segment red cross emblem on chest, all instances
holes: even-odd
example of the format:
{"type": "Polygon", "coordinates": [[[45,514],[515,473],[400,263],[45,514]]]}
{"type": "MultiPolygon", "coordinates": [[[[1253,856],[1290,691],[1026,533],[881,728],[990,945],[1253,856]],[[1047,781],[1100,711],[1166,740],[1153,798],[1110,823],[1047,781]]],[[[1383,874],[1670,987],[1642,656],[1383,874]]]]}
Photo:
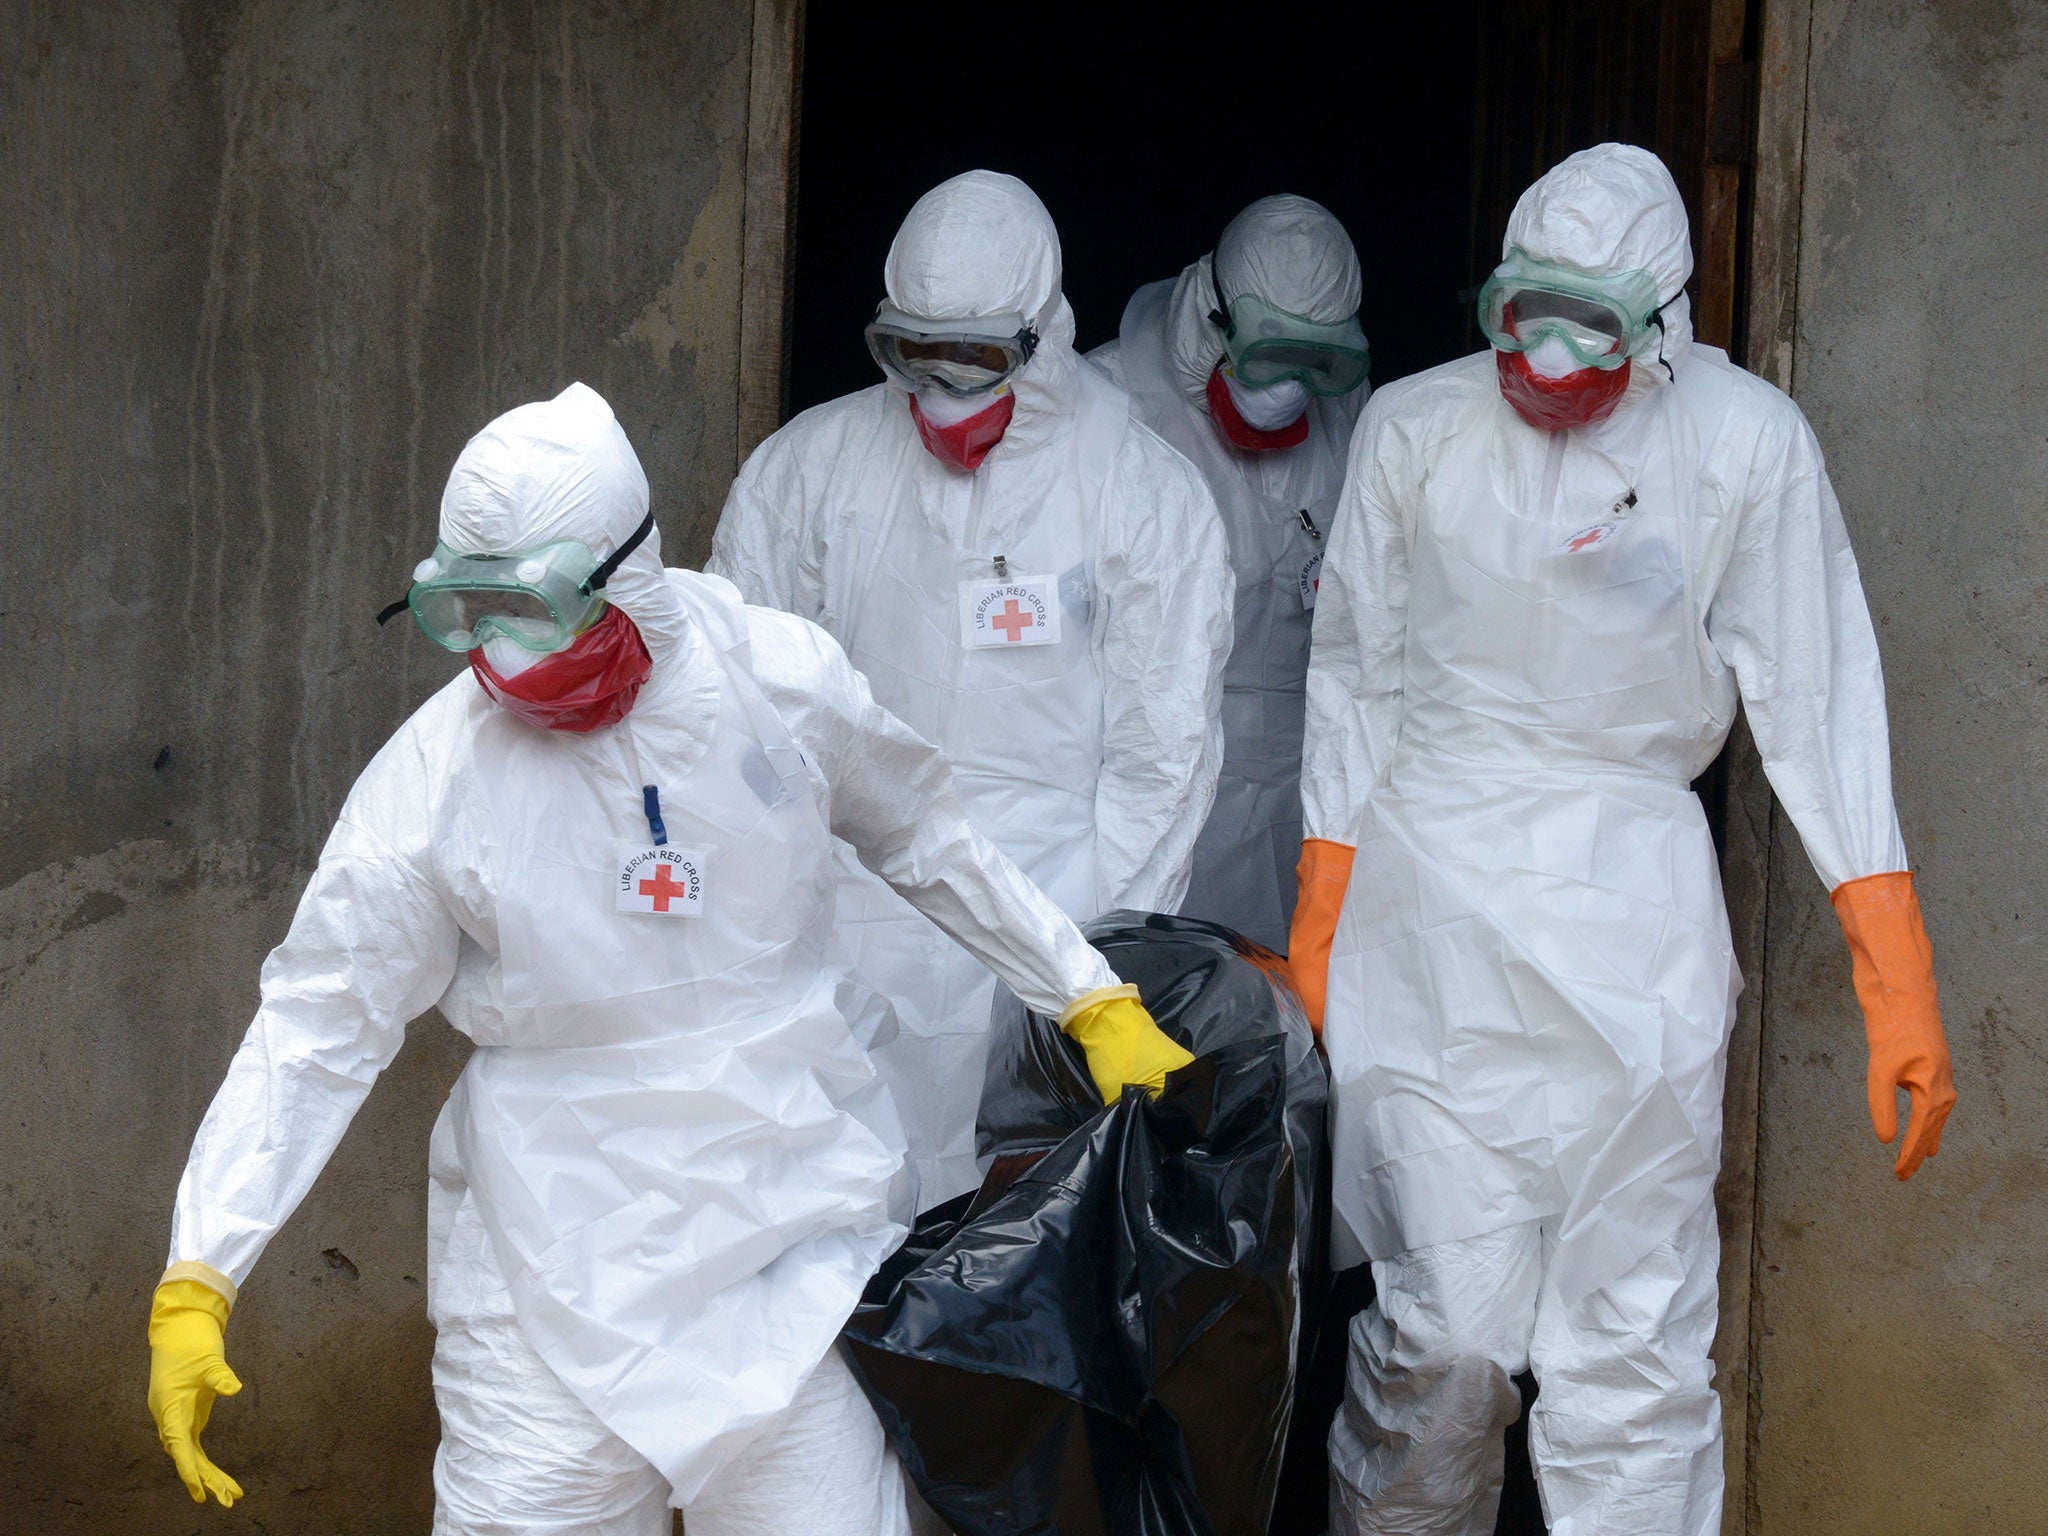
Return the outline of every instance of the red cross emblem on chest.
{"type": "Polygon", "coordinates": [[[1034,616],[1021,609],[1015,598],[1006,599],[1003,611],[989,620],[991,627],[1003,631],[1008,642],[1017,642],[1024,630],[1035,625],[1034,616]]]}
{"type": "Polygon", "coordinates": [[[688,898],[688,887],[673,881],[670,868],[667,864],[657,864],[653,879],[643,879],[638,882],[638,893],[642,896],[652,898],[655,912],[665,913],[669,912],[671,900],[688,898]]]}

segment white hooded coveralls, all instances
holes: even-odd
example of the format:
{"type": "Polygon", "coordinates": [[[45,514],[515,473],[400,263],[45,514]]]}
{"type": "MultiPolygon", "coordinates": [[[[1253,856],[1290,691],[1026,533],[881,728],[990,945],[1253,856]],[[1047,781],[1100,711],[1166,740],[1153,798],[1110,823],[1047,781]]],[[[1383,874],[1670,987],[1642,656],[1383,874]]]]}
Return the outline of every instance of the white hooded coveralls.
{"type": "Polygon", "coordinates": [[[1197,844],[1183,914],[1219,922],[1283,954],[1296,893],[1295,868],[1302,836],[1299,781],[1310,635],[1321,562],[1343,481],[1350,434],[1370,391],[1363,385],[1342,397],[1309,397],[1307,439],[1293,447],[1255,452],[1231,446],[1211,419],[1207,399],[1209,377],[1224,356],[1223,335],[1209,316],[1219,308],[1216,280],[1232,297],[1250,292],[1301,318],[1325,324],[1348,320],[1360,310],[1361,273],[1351,241],[1332,214],[1307,198],[1280,194],[1255,201],[1228,224],[1213,252],[1188,265],[1178,277],[1138,289],[1125,310],[1118,338],[1087,355],[1129,391],[1135,414],[1197,466],[1214,496],[1226,531],[1235,583],[1233,642],[1222,686],[1223,757],[1214,804],[1197,844]]]}
{"type": "MultiPolygon", "coordinates": [[[[812,624],[745,605],[720,579],[662,568],[652,536],[613,575],[606,594],[640,629],[654,669],[623,723],[584,735],[536,730],[493,704],[466,672],[429,699],[372,760],[350,794],[284,943],[265,962],[260,1009],[197,1135],[177,1200],[170,1259],[208,1264],[239,1284],[314,1179],[411,1019],[433,1005],[478,1045],[435,1129],[431,1299],[439,1327],[435,1384],[448,1434],[437,1461],[438,1531],[667,1531],[666,1503],[686,1508],[693,1534],[898,1530],[902,1499],[872,1414],[829,1349],[874,1266],[903,1236],[901,1127],[836,1002],[828,961],[834,834],[1041,1009],[1116,980],[1075,928],[964,820],[941,754],[876,705],[837,645],[812,624]],[[619,851],[650,844],[640,785],[658,784],[671,847],[689,850],[701,875],[701,913],[672,919],[615,910],[619,851]],[[845,1432],[815,1445],[821,1423],[845,1432]]],[[[624,542],[647,511],[647,480],[605,402],[582,385],[501,418],[467,445],[443,495],[441,538],[464,552],[506,551],[577,537],[600,556],[624,542]]]]}
{"type": "Polygon", "coordinates": [[[1541,1386],[1531,1441],[1553,1536],[1701,1536],[1720,1527],[1719,1417],[1707,1357],[1714,1314],[1714,1219],[1726,1043],[1738,981],[1707,823],[1689,784],[1720,750],[1741,697],[1769,777],[1828,887],[1906,864],[1892,799],[1881,668],[1856,566],[1814,435],[1792,401],[1691,338],[1682,286],[1692,267],[1685,214],[1671,177],[1648,152],[1610,144],[1572,156],[1523,194],[1505,245],[1596,274],[1648,269],[1667,298],[1661,343],[1636,360],[1626,396],[1605,423],[1558,433],[1529,427],[1501,397],[1490,352],[1382,388],[1361,419],[1325,568],[1311,660],[1303,792],[1307,836],[1357,846],[1330,957],[1324,1037],[1332,1067],[1337,1262],[1373,1259],[1380,1301],[1355,1327],[1351,1394],[1332,1438],[1335,1532],[1491,1532],[1513,1371],[1532,1361],[1541,1386]]]}
{"type": "MultiPolygon", "coordinates": [[[[976,171],[944,183],[915,204],[893,242],[885,272],[889,302],[924,319],[1022,314],[1037,327],[1039,348],[1012,382],[1017,402],[1007,432],[974,473],[951,470],[921,446],[904,389],[886,383],[805,411],[765,441],[746,463],[725,505],[708,568],[734,581],[747,599],[813,619],[840,641],[882,705],[946,751],[969,816],[1075,919],[1118,907],[1174,912],[1186,892],[1194,842],[1210,807],[1221,752],[1218,707],[1232,593],[1225,538],[1211,498],[1193,467],[1129,414],[1127,396],[1073,352],[1073,317],[1061,293],[1058,237],[1042,203],[1016,178],[976,171]],[[978,648],[962,638],[963,593],[1003,572],[1056,589],[1061,621],[1058,643],[978,648]]],[[[865,1036],[904,1113],[925,1208],[977,1185],[973,1124],[982,1086],[993,981],[986,967],[944,942],[898,897],[842,852],[836,954],[867,990],[865,1036]]]]}

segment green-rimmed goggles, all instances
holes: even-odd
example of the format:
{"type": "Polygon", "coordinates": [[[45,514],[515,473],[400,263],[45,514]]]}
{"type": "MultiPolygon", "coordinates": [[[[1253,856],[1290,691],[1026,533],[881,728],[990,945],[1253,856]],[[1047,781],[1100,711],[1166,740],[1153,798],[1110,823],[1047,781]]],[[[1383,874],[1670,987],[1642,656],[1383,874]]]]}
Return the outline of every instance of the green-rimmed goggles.
{"type": "Polygon", "coordinates": [[[1561,341],[1583,367],[1612,370],[1646,348],[1654,331],[1662,330],[1657,279],[1645,270],[1598,276],[1533,258],[1512,249],[1482,287],[1477,304],[1480,327],[1495,348],[1510,352],[1530,350],[1549,337],[1561,341]]]}
{"type": "Polygon", "coordinates": [[[580,539],[561,540],[522,551],[494,554],[465,553],[438,541],[433,556],[416,566],[413,585],[405,599],[387,607],[377,616],[380,624],[409,607],[421,630],[437,645],[454,652],[467,652],[500,635],[533,652],[557,651],[596,620],[605,606],[604,588],[620,564],[651,532],[655,520],[651,509],[636,530],[617,550],[601,561],[580,539]]]}
{"type": "Polygon", "coordinates": [[[969,397],[990,392],[1024,367],[1037,349],[1038,337],[1027,320],[1019,314],[932,320],[915,317],[884,301],[864,334],[871,354],[887,376],[910,391],[929,384],[958,397],[969,397]]]}
{"type": "Polygon", "coordinates": [[[1212,260],[1212,276],[1221,307],[1209,316],[1222,332],[1233,376],[1242,384],[1261,388],[1296,379],[1314,396],[1342,396],[1365,384],[1370,366],[1369,344],[1355,315],[1337,323],[1318,323],[1286,311],[1250,292],[1225,302],[1212,260]]]}

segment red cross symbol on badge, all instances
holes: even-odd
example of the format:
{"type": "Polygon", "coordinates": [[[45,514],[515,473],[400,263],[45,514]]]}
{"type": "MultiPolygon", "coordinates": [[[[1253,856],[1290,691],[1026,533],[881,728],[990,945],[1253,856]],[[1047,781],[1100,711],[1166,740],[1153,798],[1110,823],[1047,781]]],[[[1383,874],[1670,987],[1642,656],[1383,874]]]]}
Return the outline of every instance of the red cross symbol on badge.
{"type": "Polygon", "coordinates": [[[1590,529],[1573,539],[1568,545],[1568,552],[1575,553],[1599,543],[1605,536],[1607,530],[1604,525],[1590,529]]]}
{"type": "Polygon", "coordinates": [[[655,912],[668,913],[672,899],[687,899],[689,888],[674,881],[669,867],[666,863],[657,865],[654,878],[650,880],[644,879],[638,882],[638,893],[642,896],[652,898],[655,912]]]}
{"type": "Polygon", "coordinates": [[[991,627],[1003,631],[1008,642],[1015,643],[1020,639],[1022,631],[1034,625],[1035,619],[1033,615],[1022,610],[1015,598],[1006,599],[1004,611],[990,620],[991,627]]]}

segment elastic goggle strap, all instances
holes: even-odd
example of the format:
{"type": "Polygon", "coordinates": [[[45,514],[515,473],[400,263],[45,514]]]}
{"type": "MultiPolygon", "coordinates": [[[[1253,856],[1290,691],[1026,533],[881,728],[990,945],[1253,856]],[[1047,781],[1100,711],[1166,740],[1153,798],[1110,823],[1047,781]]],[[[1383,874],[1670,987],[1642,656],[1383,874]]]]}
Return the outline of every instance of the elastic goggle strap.
{"type": "Polygon", "coordinates": [[[1224,296],[1213,248],[1209,256],[1212,284],[1218,306],[1210,311],[1209,318],[1223,333],[1227,342],[1234,330],[1234,321],[1231,315],[1229,302],[1224,296]]]}
{"type": "Polygon", "coordinates": [[[1659,365],[1665,368],[1669,380],[1675,383],[1675,371],[1663,352],[1668,335],[1662,313],[1669,303],[1675,302],[1676,294],[1673,299],[1664,301],[1649,315],[1647,323],[1656,325],[1658,336],[1658,350],[1657,361],[1659,365]]]}
{"type": "Polygon", "coordinates": [[[589,578],[582,584],[580,591],[586,596],[604,588],[621,563],[646,539],[655,526],[655,518],[651,507],[632,535],[619,548],[596,567],[589,578]]]}

